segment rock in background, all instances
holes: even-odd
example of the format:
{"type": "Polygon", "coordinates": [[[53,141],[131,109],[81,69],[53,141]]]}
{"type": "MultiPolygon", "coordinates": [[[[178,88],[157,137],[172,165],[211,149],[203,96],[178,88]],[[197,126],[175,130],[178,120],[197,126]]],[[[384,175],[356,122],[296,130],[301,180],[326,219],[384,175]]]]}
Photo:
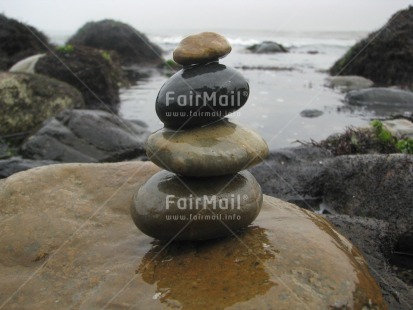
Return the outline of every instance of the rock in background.
{"type": "Polygon", "coordinates": [[[120,56],[122,64],[127,66],[135,64],[144,65],[158,65],[163,63],[162,54],[162,49],[158,46],[150,41],[146,36],[127,24],[117,21],[107,19],[96,22],[88,22],[81,28],[69,39],[67,43],[76,46],[87,46],[99,49],[116,51],[120,56]]]}
{"type": "Polygon", "coordinates": [[[285,53],[288,53],[288,50],[282,45],[278,43],[270,41],[264,41],[264,42],[247,47],[247,50],[253,53],[260,54],[285,53]]]}
{"type": "Polygon", "coordinates": [[[22,23],[14,19],[7,18],[4,14],[0,14],[0,71],[9,69],[12,65],[21,60],[32,55],[33,55],[47,51],[47,47],[43,44],[50,45],[49,40],[44,34],[33,27],[22,23]]]}
{"type": "Polygon", "coordinates": [[[372,109],[379,109],[380,107],[384,107],[388,108],[397,107],[405,108],[407,112],[413,110],[413,92],[398,89],[394,88],[384,88],[378,87],[376,88],[367,88],[358,90],[354,90],[347,93],[345,97],[345,101],[350,105],[363,106],[372,109]]]}
{"type": "Polygon", "coordinates": [[[117,113],[120,101],[119,94],[119,85],[122,81],[122,72],[119,65],[108,52],[86,47],[75,47],[68,45],[53,52],[49,52],[44,56],[37,60],[35,67],[35,72],[41,74],[63,81],[71,85],[77,89],[82,93],[85,103],[85,107],[89,109],[98,109],[117,113]]]}
{"type": "Polygon", "coordinates": [[[32,131],[44,121],[65,109],[70,108],[80,108],[84,106],[82,95],[74,88],[67,84],[46,76],[20,73],[0,73],[0,136],[6,136],[17,135],[21,134],[26,135],[32,131]]]}
{"type": "Polygon", "coordinates": [[[58,164],[59,162],[47,160],[37,160],[23,159],[19,157],[11,157],[11,158],[0,160],[0,179],[9,177],[11,175],[23,171],[34,168],[54,164],[58,164]]]}
{"type": "Polygon", "coordinates": [[[324,166],[326,160],[333,157],[330,152],[316,147],[300,147],[296,148],[287,148],[272,152],[264,162],[250,170],[256,178],[262,187],[263,193],[268,194],[293,203],[297,204],[301,207],[309,209],[319,204],[323,194],[323,179],[325,167],[324,166]]]}
{"type": "Polygon", "coordinates": [[[369,155],[339,156],[327,162],[324,177],[323,199],[325,204],[336,213],[373,218],[388,221],[400,237],[413,230],[413,156],[400,154],[378,155],[369,155]]]}
{"type": "Polygon", "coordinates": [[[22,149],[23,156],[30,159],[43,160],[52,160],[62,162],[110,162],[136,158],[145,155],[144,145],[149,134],[147,130],[139,124],[132,121],[121,119],[115,115],[102,111],[80,110],[67,110],[50,119],[33,135],[23,144],[22,149]]]}
{"type": "Polygon", "coordinates": [[[391,120],[387,120],[382,122],[384,128],[388,130],[391,134],[392,136],[397,138],[398,139],[409,138],[413,140],[413,124],[410,120],[406,119],[395,119],[391,120]]]}
{"type": "Polygon", "coordinates": [[[394,254],[400,252],[408,259],[413,253],[413,206],[413,156],[400,154],[371,154],[350,156],[346,155],[333,157],[327,150],[315,147],[300,147],[280,150],[271,153],[266,161],[250,170],[262,186],[263,193],[289,201],[311,210],[318,210],[321,202],[321,210],[345,236],[354,242],[363,252],[369,264],[374,270],[372,274],[380,284],[391,309],[404,309],[413,303],[413,288],[409,282],[413,277],[408,275],[402,276],[394,273],[398,263],[391,260],[401,256],[394,254]]]}
{"type": "Polygon", "coordinates": [[[70,44],[58,47],[50,45],[47,38],[36,29],[0,15],[0,70],[12,67],[11,72],[0,74],[0,137],[0,179],[17,172],[39,166],[57,162],[94,162],[145,159],[144,143],[148,135],[145,123],[138,121],[128,121],[98,110],[117,113],[119,105],[119,86],[127,86],[142,74],[132,70],[134,80],[127,81],[130,70],[120,64],[141,64],[153,66],[163,61],[160,48],[149,42],[146,37],[128,25],[108,20],[96,23],[88,23],[73,39],[81,37],[87,40],[75,46],[70,44]],[[66,108],[82,108],[90,111],[66,111],[60,114],[66,108]],[[85,46],[92,42],[97,42],[96,48],[85,46]],[[95,36],[104,40],[99,41],[95,36]],[[48,45],[48,49],[43,44],[48,45]]]}
{"type": "Polygon", "coordinates": [[[72,85],[81,92],[84,98],[85,108],[105,110],[117,113],[120,101],[119,94],[119,87],[134,83],[143,76],[148,74],[148,70],[164,64],[161,48],[148,40],[146,36],[127,24],[111,20],[105,20],[98,22],[90,22],[84,25],[68,42],[66,46],[56,47],[49,44],[47,38],[35,29],[0,15],[0,26],[4,26],[0,34],[0,70],[10,69],[14,72],[37,73],[52,77],[72,85]],[[150,69],[144,69],[133,65],[146,66],[150,69]]]}
{"type": "Polygon", "coordinates": [[[340,59],[334,64],[330,70],[330,75],[356,75],[371,79],[376,85],[387,86],[398,85],[413,88],[413,39],[412,35],[413,29],[413,5],[408,8],[395,13],[385,25],[380,29],[372,33],[366,38],[357,43],[340,59]]]}
{"type": "Polygon", "coordinates": [[[325,208],[335,214],[343,214],[373,218],[389,222],[399,238],[413,230],[413,167],[413,156],[401,154],[377,154],[333,156],[328,151],[315,147],[302,147],[298,148],[284,149],[271,153],[266,161],[255,167],[250,169],[262,187],[264,193],[292,202],[297,203],[306,208],[316,209],[311,205],[311,201],[322,201],[325,208]]]}

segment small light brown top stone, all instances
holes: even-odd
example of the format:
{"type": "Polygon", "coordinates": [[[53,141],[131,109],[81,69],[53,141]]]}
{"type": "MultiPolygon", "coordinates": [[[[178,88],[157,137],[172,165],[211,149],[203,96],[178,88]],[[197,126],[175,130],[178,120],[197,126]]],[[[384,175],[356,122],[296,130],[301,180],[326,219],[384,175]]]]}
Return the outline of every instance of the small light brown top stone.
{"type": "Polygon", "coordinates": [[[182,65],[187,65],[204,63],[224,57],[231,52],[231,46],[225,37],[213,32],[204,32],[198,34],[192,35],[185,38],[181,41],[173,53],[173,57],[174,61],[182,65]]]}

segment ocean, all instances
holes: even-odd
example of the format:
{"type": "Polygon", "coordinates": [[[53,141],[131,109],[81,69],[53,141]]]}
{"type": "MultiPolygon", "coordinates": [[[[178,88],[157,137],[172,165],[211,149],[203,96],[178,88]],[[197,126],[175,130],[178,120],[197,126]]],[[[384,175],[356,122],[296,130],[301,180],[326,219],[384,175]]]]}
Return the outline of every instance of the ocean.
{"type": "MultiPolygon", "coordinates": [[[[232,53],[219,61],[225,65],[237,68],[248,80],[250,87],[250,96],[244,107],[230,116],[232,120],[257,131],[267,142],[270,149],[274,149],[298,145],[298,141],[307,142],[311,140],[319,141],[334,133],[338,133],[350,126],[365,126],[372,118],[382,116],[386,111],[377,112],[347,106],[343,101],[344,94],[325,86],[325,79],[329,76],[325,71],[356,42],[368,34],[363,32],[286,32],[239,30],[221,30],[220,33],[227,37],[232,46],[232,53]],[[290,53],[268,54],[253,54],[246,51],[247,46],[269,40],[277,42],[289,49],[290,53]],[[316,109],[323,112],[322,116],[310,118],[301,116],[300,112],[307,109],[316,109]]],[[[134,86],[121,90],[121,98],[120,115],[127,119],[138,119],[147,123],[149,130],[154,131],[163,126],[155,112],[155,100],[159,90],[168,77],[160,72],[154,71],[151,75],[141,80],[134,86]]],[[[145,33],[149,39],[163,48],[165,59],[172,59],[172,51],[183,37],[198,31],[159,29],[145,33]]],[[[63,41],[55,37],[55,42],[63,41]]]]}

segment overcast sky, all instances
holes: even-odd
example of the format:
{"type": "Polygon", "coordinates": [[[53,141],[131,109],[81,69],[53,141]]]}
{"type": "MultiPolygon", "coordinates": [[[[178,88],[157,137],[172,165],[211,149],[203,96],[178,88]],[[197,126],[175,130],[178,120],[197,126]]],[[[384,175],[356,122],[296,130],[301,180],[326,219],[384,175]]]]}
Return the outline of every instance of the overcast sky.
{"type": "Polygon", "coordinates": [[[412,4],[413,0],[250,0],[246,1],[238,0],[209,0],[205,1],[185,0],[82,0],[0,0],[0,11],[8,16],[30,24],[47,33],[54,32],[74,32],[87,21],[108,18],[116,19],[133,25],[136,29],[146,32],[161,29],[206,29],[210,30],[227,29],[239,29],[289,31],[372,31],[383,25],[393,13],[412,4]]]}

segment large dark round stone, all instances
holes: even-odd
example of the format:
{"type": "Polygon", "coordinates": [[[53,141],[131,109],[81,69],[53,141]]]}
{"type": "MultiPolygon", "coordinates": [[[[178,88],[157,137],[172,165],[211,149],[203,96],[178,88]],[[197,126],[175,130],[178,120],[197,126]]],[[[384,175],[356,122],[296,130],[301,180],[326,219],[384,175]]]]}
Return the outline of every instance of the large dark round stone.
{"type": "Polygon", "coordinates": [[[136,225],[141,231],[150,236],[162,240],[203,240],[229,236],[246,227],[255,219],[260,212],[263,198],[260,186],[251,173],[245,170],[233,175],[229,175],[205,178],[197,178],[179,177],[175,174],[168,171],[162,170],[151,177],[135,194],[131,208],[131,215],[136,225]]]}
{"type": "Polygon", "coordinates": [[[243,106],[248,99],[249,91],[249,87],[248,83],[242,75],[234,69],[225,66],[216,62],[212,62],[205,65],[198,65],[181,70],[171,77],[162,87],[156,99],[156,112],[161,121],[168,127],[173,128],[185,128],[197,126],[208,123],[221,118],[228,114],[237,110],[243,106]]]}

